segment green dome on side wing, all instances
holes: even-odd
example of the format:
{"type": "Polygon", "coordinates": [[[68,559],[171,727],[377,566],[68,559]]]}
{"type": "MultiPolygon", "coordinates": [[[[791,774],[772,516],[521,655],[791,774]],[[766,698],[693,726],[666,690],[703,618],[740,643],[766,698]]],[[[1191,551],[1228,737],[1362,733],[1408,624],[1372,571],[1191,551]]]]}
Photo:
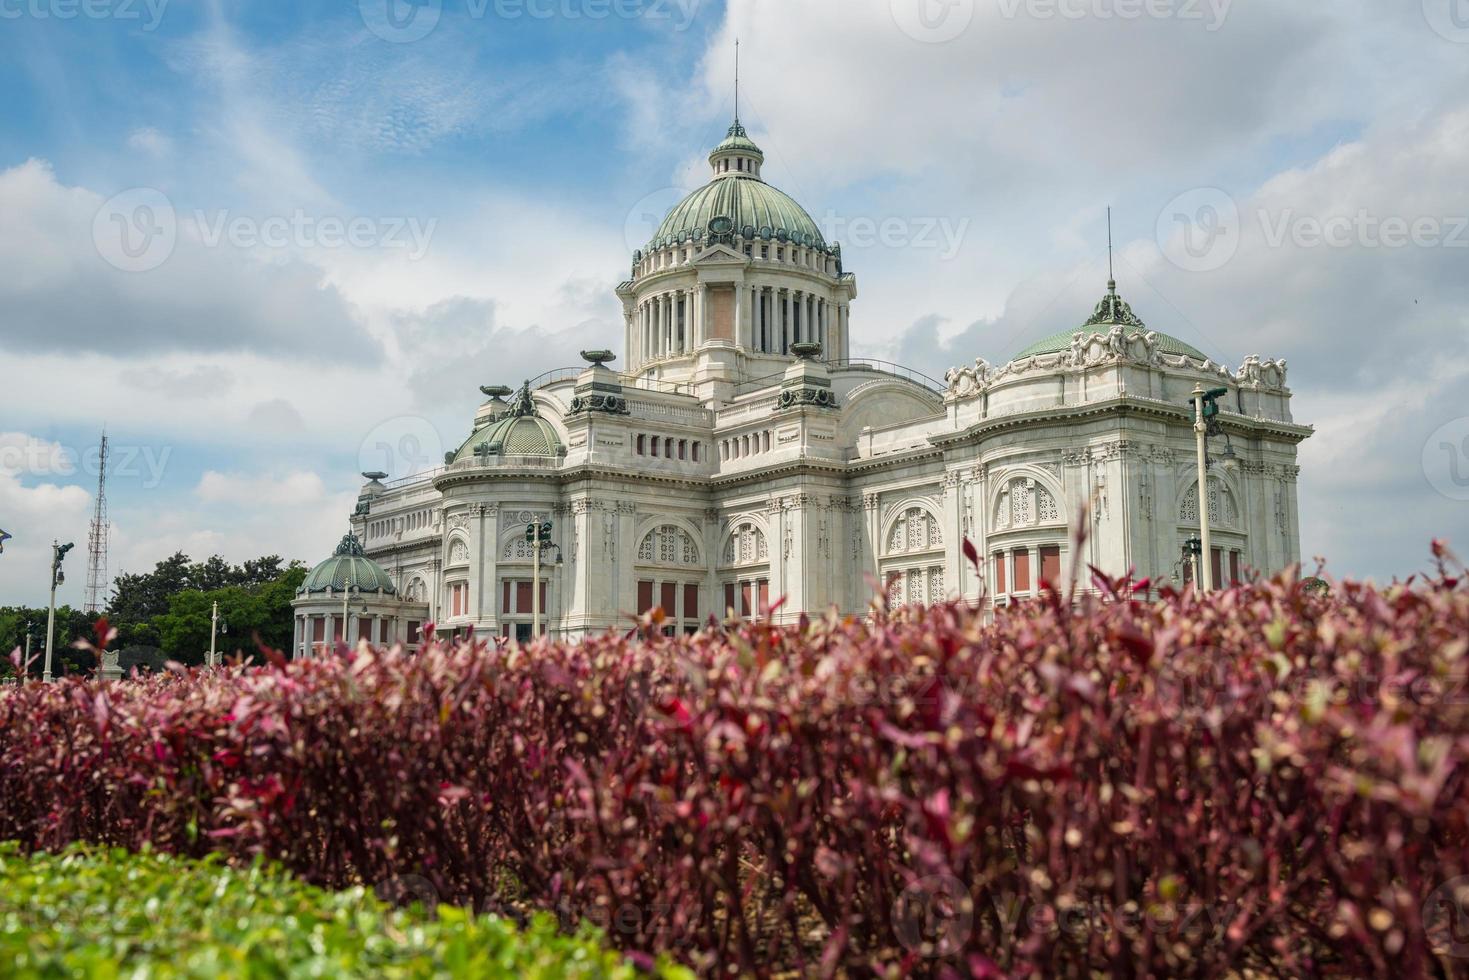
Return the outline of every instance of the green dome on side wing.
{"type": "Polygon", "coordinates": [[[381,592],[387,595],[396,595],[396,589],[388,573],[374,561],[366,556],[361,544],[352,533],[342,538],[333,555],[313,568],[296,592],[298,596],[330,591],[337,592],[353,587],[365,593],[381,592]]]}
{"type": "Polygon", "coordinates": [[[454,455],[452,463],[477,457],[502,456],[536,456],[555,457],[565,454],[565,449],[554,426],[538,414],[527,383],[520,390],[511,409],[476,430],[454,455]]]}
{"type": "MultiPolygon", "coordinates": [[[[1096,306],[1092,315],[1078,328],[1057,333],[1037,341],[1014,356],[1014,361],[1041,354],[1056,353],[1068,350],[1077,331],[1093,335],[1105,335],[1114,325],[1146,330],[1144,322],[1134,314],[1130,306],[1117,294],[1115,280],[1109,280],[1107,292],[1096,306]]],[[[1168,334],[1154,332],[1157,342],[1157,350],[1170,355],[1185,355],[1201,361],[1207,360],[1207,356],[1190,345],[1168,334]]]]}

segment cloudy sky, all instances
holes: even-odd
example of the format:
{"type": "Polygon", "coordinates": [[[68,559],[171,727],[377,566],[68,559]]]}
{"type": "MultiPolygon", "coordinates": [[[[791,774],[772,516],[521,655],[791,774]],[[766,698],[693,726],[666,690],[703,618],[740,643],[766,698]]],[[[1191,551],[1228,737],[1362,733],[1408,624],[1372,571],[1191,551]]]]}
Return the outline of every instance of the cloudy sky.
{"type": "Polygon", "coordinates": [[[483,384],[512,383],[577,361],[577,349],[623,342],[613,287],[663,211],[704,177],[705,155],[732,117],[734,37],[742,38],[741,117],[768,155],[765,176],[804,203],[859,277],[853,353],[903,362],[933,375],[978,356],[1002,362],[1037,337],[1079,325],[1105,287],[1107,206],[1113,207],[1118,287],[1142,318],[1233,367],[1251,352],[1289,360],[1296,418],[1317,428],[1301,451],[1303,554],[1327,556],[1331,572],[1383,580],[1421,570],[1435,535],[1469,549],[1469,10],[1465,0],[1341,0],[1327,5],[1215,0],[685,0],[2,0],[0,13],[0,356],[0,527],[14,535],[0,557],[0,604],[44,602],[50,539],[76,540],[62,601],[81,602],[98,433],[111,435],[112,570],[143,570],[165,554],[321,558],[343,532],[362,468],[408,473],[464,439],[483,384]]]}

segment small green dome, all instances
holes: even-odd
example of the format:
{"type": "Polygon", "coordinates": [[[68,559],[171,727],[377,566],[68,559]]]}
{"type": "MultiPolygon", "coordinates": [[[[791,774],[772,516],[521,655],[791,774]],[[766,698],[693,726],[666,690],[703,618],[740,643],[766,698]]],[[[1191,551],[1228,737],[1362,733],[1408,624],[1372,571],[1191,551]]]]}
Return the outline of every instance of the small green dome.
{"type": "Polygon", "coordinates": [[[388,573],[374,561],[366,557],[362,545],[352,533],[342,538],[333,555],[313,568],[297,591],[297,596],[330,591],[339,592],[351,586],[365,593],[381,592],[388,595],[396,595],[396,589],[388,573]]]}
{"type": "Polygon", "coordinates": [[[564,454],[565,450],[555,427],[536,412],[527,381],[518,394],[514,404],[509,411],[492,419],[477,429],[453,455],[451,462],[494,455],[513,455],[554,457],[564,454]]]}
{"type": "Polygon", "coordinates": [[[727,132],[726,138],[714,148],[710,155],[711,159],[727,152],[736,151],[760,158],[763,162],[763,151],[749,138],[746,130],[736,119],[727,132]]]}
{"type": "MultiPolygon", "coordinates": [[[[1098,303],[1089,319],[1078,328],[1059,332],[1039,340],[1015,355],[1014,361],[1037,355],[1063,352],[1070,348],[1073,336],[1079,331],[1092,335],[1105,335],[1114,325],[1146,330],[1144,322],[1134,314],[1130,306],[1117,294],[1115,281],[1109,280],[1108,291],[1098,303]]],[[[1181,340],[1160,332],[1154,332],[1158,350],[1169,355],[1185,355],[1201,361],[1207,359],[1206,355],[1181,340]]]]}

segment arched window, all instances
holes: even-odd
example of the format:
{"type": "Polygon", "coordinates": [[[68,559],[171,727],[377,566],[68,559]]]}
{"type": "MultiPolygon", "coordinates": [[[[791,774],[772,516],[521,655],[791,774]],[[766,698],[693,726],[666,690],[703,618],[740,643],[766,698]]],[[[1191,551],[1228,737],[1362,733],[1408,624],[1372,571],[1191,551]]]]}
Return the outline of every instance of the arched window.
{"type": "MultiPolygon", "coordinates": [[[[1229,527],[1238,527],[1239,516],[1232,492],[1219,479],[1210,477],[1208,482],[1209,504],[1211,524],[1229,527]]],[[[1195,524],[1199,522],[1198,486],[1196,482],[1185,494],[1180,507],[1180,522],[1195,524]]]]}
{"type": "Polygon", "coordinates": [[[767,543],[763,532],[751,522],[743,522],[734,529],[726,540],[721,563],[729,565],[752,564],[769,560],[767,543]]]}
{"type": "Polygon", "coordinates": [[[469,549],[467,543],[459,539],[455,539],[451,542],[448,560],[450,564],[465,564],[469,562],[469,549]]]}
{"type": "Polygon", "coordinates": [[[906,509],[893,525],[889,535],[887,553],[894,554],[935,550],[943,547],[942,531],[938,520],[926,509],[917,506],[906,509]]]}
{"type": "Polygon", "coordinates": [[[996,504],[993,517],[993,525],[996,530],[1003,530],[1058,523],[1062,520],[1056,499],[1048,489],[1031,477],[1018,477],[1009,481],[1001,492],[996,504]]]}
{"type": "Polygon", "coordinates": [[[642,563],[670,565],[699,565],[698,550],[693,538],[688,532],[676,525],[669,524],[655,528],[645,536],[638,550],[638,561],[642,563]]]}

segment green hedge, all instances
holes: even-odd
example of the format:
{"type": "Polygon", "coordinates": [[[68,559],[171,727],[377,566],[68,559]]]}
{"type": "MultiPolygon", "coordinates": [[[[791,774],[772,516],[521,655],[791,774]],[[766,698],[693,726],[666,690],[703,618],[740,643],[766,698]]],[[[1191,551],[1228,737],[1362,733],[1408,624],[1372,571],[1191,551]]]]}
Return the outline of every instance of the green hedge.
{"type": "MultiPolygon", "coordinates": [[[[23,854],[13,842],[0,844],[0,974],[9,977],[410,977],[476,976],[630,978],[640,974],[621,954],[605,949],[593,929],[565,937],[550,916],[539,916],[523,931],[511,922],[442,905],[434,915],[418,907],[391,909],[362,887],[333,893],[298,882],[279,869],[260,863],[244,870],[227,867],[214,858],[196,862],[160,854],[74,847],[60,854],[23,854]]],[[[657,975],[670,980],[692,976],[680,968],[661,966],[657,975]]]]}

